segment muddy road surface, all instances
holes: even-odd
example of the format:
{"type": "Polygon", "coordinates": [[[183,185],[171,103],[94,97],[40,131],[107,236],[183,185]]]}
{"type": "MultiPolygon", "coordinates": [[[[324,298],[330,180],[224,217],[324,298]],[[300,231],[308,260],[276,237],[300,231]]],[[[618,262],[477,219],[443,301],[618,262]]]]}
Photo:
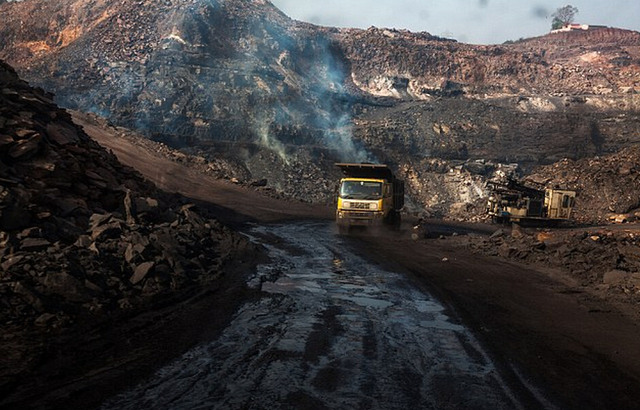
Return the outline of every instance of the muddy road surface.
{"type": "MultiPolygon", "coordinates": [[[[262,297],[243,306],[220,337],[214,341],[200,345],[160,370],[151,378],[133,389],[105,403],[101,409],[116,410],[145,408],[198,409],[460,409],[464,408],[507,409],[532,408],[521,402],[502,378],[471,332],[426,291],[407,277],[366,261],[350,250],[349,240],[336,235],[332,224],[325,222],[307,222],[254,228],[248,233],[254,240],[268,248],[271,261],[260,266],[247,285],[262,290],[262,297]]],[[[535,408],[554,408],[544,403],[536,403],[535,408]]]]}

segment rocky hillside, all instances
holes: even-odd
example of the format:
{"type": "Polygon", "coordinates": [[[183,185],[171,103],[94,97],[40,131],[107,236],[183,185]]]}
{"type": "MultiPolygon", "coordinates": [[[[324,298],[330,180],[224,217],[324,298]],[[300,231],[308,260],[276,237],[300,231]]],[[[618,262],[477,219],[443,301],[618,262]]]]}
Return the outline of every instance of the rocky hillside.
{"type": "Polygon", "coordinates": [[[2,36],[9,40],[1,54],[31,81],[53,90],[64,105],[98,113],[116,120],[119,124],[146,131],[155,138],[189,145],[198,140],[258,142],[285,156],[288,145],[314,145],[328,137],[339,140],[343,107],[341,101],[343,74],[327,39],[320,36],[310,27],[295,24],[266,1],[227,1],[195,0],[100,2],[67,0],[54,4],[36,1],[4,6],[2,36]]]}
{"type": "Polygon", "coordinates": [[[2,271],[0,283],[0,330],[4,341],[1,348],[3,359],[0,369],[0,392],[10,387],[5,382],[38,363],[38,358],[24,352],[42,336],[80,325],[98,326],[102,322],[128,315],[152,304],[184,298],[195,289],[220,278],[237,251],[247,252],[247,240],[224,227],[203,209],[159,191],[136,171],[120,164],[114,156],[92,140],[71,121],[71,116],[52,102],[52,96],[21,81],[11,67],[0,60],[0,264],[2,271]]]}
{"type": "Polygon", "coordinates": [[[639,142],[640,32],[598,27],[585,31],[552,34],[507,44],[487,46],[468,45],[422,33],[373,28],[366,30],[324,28],[293,21],[265,0],[151,0],[118,2],[75,0],[55,2],[32,0],[1,5],[0,53],[30,81],[53,91],[62,105],[100,114],[117,124],[141,131],[149,137],[216,162],[227,155],[230,161],[244,164],[248,180],[266,180],[270,187],[286,196],[306,201],[330,202],[333,194],[334,161],[380,161],[389,163],[411,182],[408,187],[417,209],[424,208],[437,215],[449,215],[480,202],[485,195],[484,182],[500,165],[517,163],[521,173],[527,174],[536,166],[568,158],[574,160],[615,153],[639,142]],[[296,172],[307,178],[288,178],[296,172]]]}
{"type": "Polygon", "coordinates": [[[597,95],[632,92],[640,86],[638,67],[640,60],[640,33],[626,30],[603,28],[552,34],[508,44],[484,46],[470,45],[433,37],[425,33],[371,28],[367,30],[344,30],[335,35],[350,65],[353,81],[362,89],[376,95],[415,100],[428,99],[435,96],[467,95],[482,98],[503,94],[528,96],[535,95],[597,95]]]}

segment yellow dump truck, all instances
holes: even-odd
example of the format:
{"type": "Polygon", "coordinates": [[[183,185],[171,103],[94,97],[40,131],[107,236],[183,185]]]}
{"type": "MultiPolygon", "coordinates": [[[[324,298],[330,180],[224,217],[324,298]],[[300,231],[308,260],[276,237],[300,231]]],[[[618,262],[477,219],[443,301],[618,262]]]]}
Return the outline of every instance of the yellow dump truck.
{"type": "Polygon", "coordinates": [[[556,188],[538,189],[526,186],[510,178],[506,184],[491,184],[491,191],[487,206],[487,213],[497,222],[511,222],[533,221],[545,224],[555,224],[561,221],[570,219],[573,208],[575,205],[576,191],[556,188]]]}
{"type": "Polygon", "coordinates": [[[341,180],[337,199],[336,222],[342,233],[354,226],[371,226],[387,224],[392,227],[399,227],[401,222],[401,210],[404,205],[404,182],[395,177],[388,165],[363,163],[339,163],[335,165],[342,170],[344,176],[341,180]]]}

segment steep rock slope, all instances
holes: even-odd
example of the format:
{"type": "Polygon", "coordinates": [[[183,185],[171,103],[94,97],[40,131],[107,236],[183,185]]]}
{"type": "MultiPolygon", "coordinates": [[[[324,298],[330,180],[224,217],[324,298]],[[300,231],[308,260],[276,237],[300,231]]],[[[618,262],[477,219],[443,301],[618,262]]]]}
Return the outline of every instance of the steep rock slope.
{"type": "Polygon", "coordinates": [[[628,92],[640,86],[640,74],[637,67],[640,62],[640,33],[627,30],[603,28],[552,34],[508,44],[484,46],[464,44],[431,36],[426,33],[372,28],[366,30],[343,30],[336,36],[350,65],[353,81],[372,94],[408,99],[426,99],[430,97],[463,94],[481,97],[503,93],[529,96],[534,94],[553,95],[605,94],[615,92],[628,92]]]}
{"type": "Polygon", "coordinates": [[[199,139],[258,142],[279,151],[286,150],[285,144],[317,144],[327,137],[339,139],[342,107],[339,99],[326,97],[343,93],[341,66],[329,48],[330,44],[309,26],[294,23],[267,2],[255,1],[172,0],[166,1],[87,2],[83,0],[65,0],[54,5],[31,1],[6,7],[7,23],[0,34],[9,41],[1,54],[20,69],[28,79],[55,91],[60,101],[67,106],[93,111],[117,120],[121,124],[146,131],[158,138],[167,138],[177,143],[190,144],[199,139]],[[35,25],[19,30],[20,22],[26,21],[35,25]]]}

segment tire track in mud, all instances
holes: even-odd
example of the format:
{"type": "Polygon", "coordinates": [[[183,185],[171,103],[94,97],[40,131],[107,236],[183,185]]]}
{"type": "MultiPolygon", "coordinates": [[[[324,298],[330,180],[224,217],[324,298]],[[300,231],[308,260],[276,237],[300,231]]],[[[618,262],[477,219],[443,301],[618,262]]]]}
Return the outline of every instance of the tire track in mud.
{"type": "Polygon", "coordinates": [[[248,285],[263,290],[264,298],[244,305],[218,340],[197,347],[162,369],[148,381],[104,404],[102,409],[168,408],[177,410],[214,409],[454,409],[467,408],[516,409],[523,407],[505,386],[487,356],[467,329],[446,315],[445,308],[427,294],[416,288],[403,276],[370,263],[350,252],[347,240],[335,235],[329,223],[310,222],[255,228],[248,233],[252,239],[268,248],[272,261],[260,266],[248,285]]]}

